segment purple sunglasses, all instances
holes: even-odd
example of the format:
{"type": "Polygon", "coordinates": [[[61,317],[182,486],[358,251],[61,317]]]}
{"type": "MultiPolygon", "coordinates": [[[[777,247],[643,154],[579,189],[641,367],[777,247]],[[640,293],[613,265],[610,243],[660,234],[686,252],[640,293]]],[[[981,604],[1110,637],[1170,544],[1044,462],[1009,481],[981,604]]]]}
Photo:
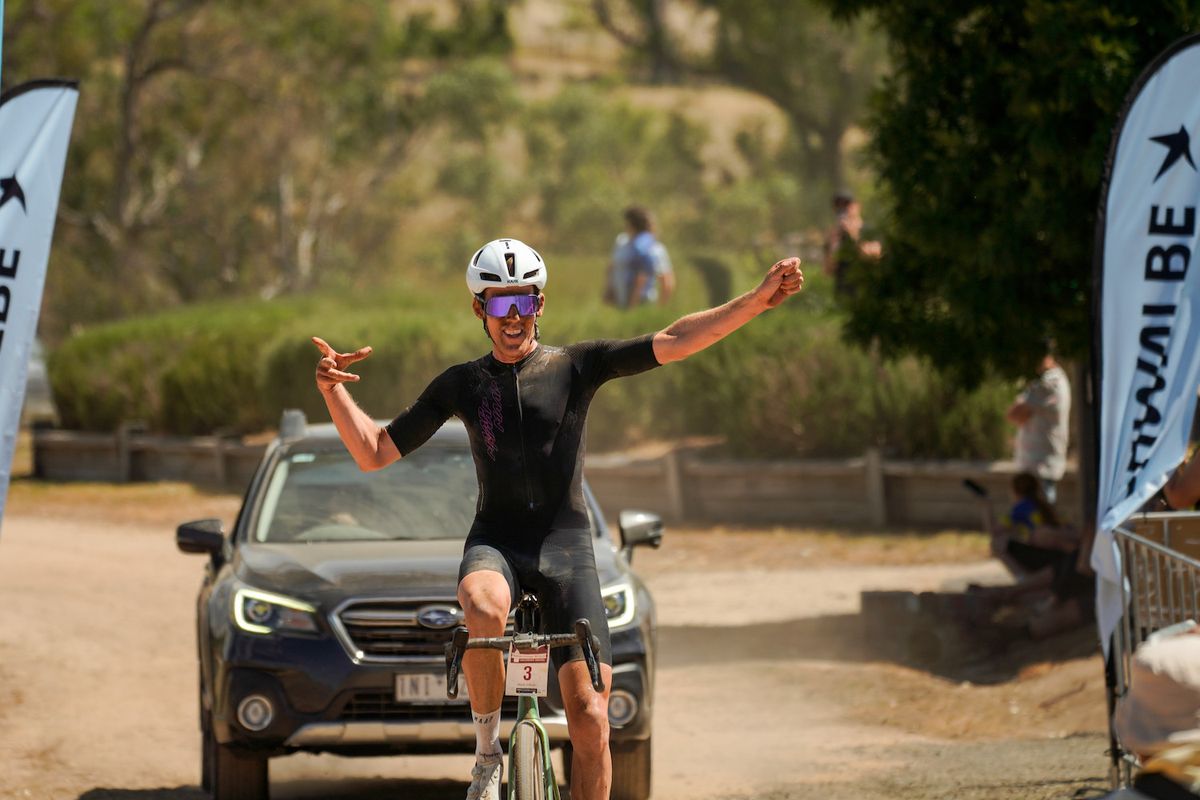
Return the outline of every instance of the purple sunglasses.
{"type": "Polygon", "coordinates": [[[508,316],[511,308],[515,306],[519,316],[526,317],[534,315],[539,307],[539,295],[533,294],[519,294],[496,296],[486,300],[481,299],[486,314],[491,317],[502,318],[508,316]]]}

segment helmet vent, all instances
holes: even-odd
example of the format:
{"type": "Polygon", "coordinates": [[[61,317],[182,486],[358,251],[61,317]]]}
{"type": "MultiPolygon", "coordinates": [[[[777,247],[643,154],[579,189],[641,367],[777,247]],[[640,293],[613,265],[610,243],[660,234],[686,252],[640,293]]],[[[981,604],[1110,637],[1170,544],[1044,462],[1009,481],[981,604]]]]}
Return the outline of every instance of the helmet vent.
{"type": "Polygon", "coordinates": [[[472,266],[477,266],[480,258],[485,248],[480,248],[475,254],[472,260],[472,266]]]}
{"type": "Polygon", "coordinates": [[[535,269],[527,272],[522,275],[522,280],[527,280],[534,277],[538,274],[539,270],[535,269]]]}
{"type": "Polygon", "coordinates": [[[507,271],[510,278],[515,278],[516,274],[515,253],[504,253],[504,259],[507,271]]]}
{"type": "Polygon", "coordinates": [[[497,283],[502,282],[502,278],[494,273],[488,272],[481,272],[478,277],[483,280],[497,283]]]}

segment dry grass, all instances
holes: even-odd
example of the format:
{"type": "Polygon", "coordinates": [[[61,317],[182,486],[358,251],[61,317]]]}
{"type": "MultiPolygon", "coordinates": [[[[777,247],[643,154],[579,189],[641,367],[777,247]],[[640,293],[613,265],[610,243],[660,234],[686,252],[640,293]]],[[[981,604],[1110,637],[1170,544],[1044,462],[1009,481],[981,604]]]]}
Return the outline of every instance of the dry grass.
{"type": "Polygon", "coordinates": [[[189,484],[168,482],[124,484],[92,483],[66,483],[39,481],[19,477],[10,487],[5,514],[35,517],[45,517],[86,521],[98,520],[142,526],[172,527],[185,521],[203,518],[220,518],[230,527],[241,501],[238,495],[200,489],[189,484]]]}
{"type": "Polygon", "coordinates": [[[719,569],[735,555],[752,563],[770,565],[769,568],[784,569],[837,565],[919,565],[975,562],[989,557],[987,536],[979,532],[950,531],[932,532],[906,531],[857,531],[804,528],[795,526],[753,527],[679,525],[668,527],[666,542],[660,554],[660,560],[669,562],[670,569],[719,569]]]}
{"type": "MultiPolygon", "coordinates": [[[[988,558],[987,537],[977,532],[856,531],[819,529],[791,526],[755,527],[688,525],[668,526],[667,546],[660,552],[672,568],[719,569],[733,554],[782,569],[839,564],[908,565],[970,562],[988,558]]],[[[175,482],[119,484],[46,482],[18,476],[10,487],[6,513],[23,516],[102,521],[143,526],[172,527],[185,520],[215,517],[231,526],[242,498],[238,495],[175,482]]]]}

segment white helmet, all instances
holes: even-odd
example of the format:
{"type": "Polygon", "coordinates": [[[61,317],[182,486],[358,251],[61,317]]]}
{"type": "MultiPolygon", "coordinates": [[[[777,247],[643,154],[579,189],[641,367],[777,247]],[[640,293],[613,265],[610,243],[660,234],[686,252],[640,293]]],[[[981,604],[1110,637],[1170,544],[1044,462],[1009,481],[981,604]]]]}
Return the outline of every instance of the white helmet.
{"type": "Polygon", "coordinates": [[[536,287],[540,294],[548,278],[545,263],[534,249],[516,239],[505,238],[492,241],[486,244],[475,253],[467,266],[466,279],[470,292],[480,296],[488,287],[525,286],[536,287]]]}

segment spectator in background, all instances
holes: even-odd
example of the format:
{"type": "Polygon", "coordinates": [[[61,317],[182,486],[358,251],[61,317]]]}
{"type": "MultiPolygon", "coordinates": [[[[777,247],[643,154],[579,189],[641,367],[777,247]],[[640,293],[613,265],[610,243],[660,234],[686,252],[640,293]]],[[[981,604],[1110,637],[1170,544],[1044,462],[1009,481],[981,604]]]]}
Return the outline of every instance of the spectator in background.
{"type": "Polygon", "coordinates": [[[1104,800],[1200,800],[1200,627],[1192,622],[1176,628],[1163,630],[1153,635],[1135,652],[1131,661],[1129,690],[1118,702],[1113,722],[1118,738],[1126,749],[1138,756],[1142,766],[1130,787],[1105,795],[1104,800]]]}
{"type": "Polygon", "coordinates": [[[1006,419],[1018,427],[1015,443],[1014,459],[1019,470],[1033,473],[1037,476],[1047,499],[1053,504],[1056,500],[1057,485],[1065,472],[1071,401],[1070,385],[1065,372],[1056,360],[1054,341],[1047,340],[1045,353],[1038,367],[1038,377],[1029,382],[1006,412],[1006,419]]]}
{"type": "Polygon", "coordinates": [[[847,295],[852,284],[850,274],[857,254],[871,258],[879,258],[882,253],[879,241],[860,241],[864,224],[860,205],[849,192],[841,191],[834,195],[832,203],[836,221],[827,233],[824,245],[824,274],[834,279],[836,293],[840,296],[847,295]]]}
{"type": "Polygon", "coordinates": [[[626,230],[616,237],[606,281],[605,300],[619,308],[630,308],[644,303],[667,302],[674,290],[675,278],[667,250],[655,236],[653,218],[647,210],[640,206],[631,206],[624,211],[626,230]]]}
{"type": "Polygon", "coordinates": [[[1036,477],[1027,471],[1014,476],[1011,483],[1012,505],[1008,513],[999,520],[994,519],[991,504],[986,504],[984,511],[984,525],[991,538],[991,549],[994,556],[1000,559],[1017,579],[1021,580],[1061,560],[1063,550],[1070,548],[1060,545],[1061,538],[1056,533],[1063,527],[1053,506],[1045,496],[1036,477]]]}
{"type": "Polygon", "coordinates": [[[976,614],[978,622],[991,620],[1002,607],[1018,605],[1027,600],[1033,601],[1033,614],[1019,620],[1023,630],[1031,639],[1041,639],[1090,621],[1094,610],[1094,577],[1086,563],[1086,554],[1079,530],[1061,522],[1053,506],[1044,495],[1038,478],[1027,472],[1016,474],[1012,481],[1012,505],[1008,513],[997,521],[989,502],[983,498],[984,527],[991,538],[992,554],[1004,563],[1018,581],[1012,586],[985,587],[973,586],[969,589],[978,604],[976,614]]]}

